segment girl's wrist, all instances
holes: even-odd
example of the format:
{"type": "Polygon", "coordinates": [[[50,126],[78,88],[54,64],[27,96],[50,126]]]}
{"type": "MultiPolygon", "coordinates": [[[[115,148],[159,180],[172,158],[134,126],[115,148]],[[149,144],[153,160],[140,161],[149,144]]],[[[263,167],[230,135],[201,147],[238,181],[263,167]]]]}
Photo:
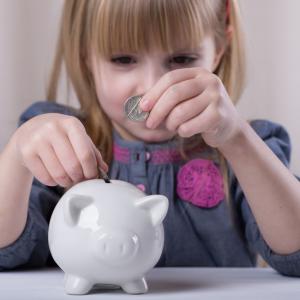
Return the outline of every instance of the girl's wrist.
{"type": "Polygon", "coordinates": [[[33,176],[26,166],[23,163],[18,150],[17,147],[17,140],[16,133],[11,136],[11,137],[8,142],[3,151],[2,154],[5,158],[6,159],[10,161],[15,171],[16,172],[24,174],[24,176],[33,176]]]}
{"type": "Polygon", "coordinates": [[[241,119],[238,124],[234,134],[233,134],[231,138],[227,140],[224,144],[218,147],[218,149],[224,156],[227,159],[234,157],[241,154],[242,153],[244,153],[249,141],[250,136],[249,131],[252,130],[248,122],[242,119],[241,119]]]}

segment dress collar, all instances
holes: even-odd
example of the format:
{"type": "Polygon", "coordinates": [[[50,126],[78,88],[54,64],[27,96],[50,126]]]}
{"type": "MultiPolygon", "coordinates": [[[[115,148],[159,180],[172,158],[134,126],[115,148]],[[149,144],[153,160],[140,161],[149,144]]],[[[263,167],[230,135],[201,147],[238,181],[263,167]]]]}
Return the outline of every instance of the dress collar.
{"type": "Polygon", "coordinates": [[[177,162],[182,160],[179,150],[179,144],[178,140],[174,139],[166,141],[159,143],[148,143],[141,141],[132,141],[124,140],[119,134],[116,130],[113,130],[113,137],[114,141],[113,150],[114,160],[124,163],[132,163],[138,160],[144,160],[154,164],[164,164],[177,162]]]}

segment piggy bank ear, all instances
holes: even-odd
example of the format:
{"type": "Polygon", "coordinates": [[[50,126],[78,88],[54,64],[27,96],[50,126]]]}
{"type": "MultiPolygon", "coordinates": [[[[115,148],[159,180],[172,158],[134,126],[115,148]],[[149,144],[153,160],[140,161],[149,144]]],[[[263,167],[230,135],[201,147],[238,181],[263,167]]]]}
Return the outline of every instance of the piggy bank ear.
{"type": "Polygon", "coordinates": [[[77,223],[79,219],[80,214],[83,208],[87,207],[89,205],[94,201],[91,197],[83,195],[71,194],[69,196],[68,194],[65,200],[63,210],[64,216],[66,223],[70,225],[71,226],[75,226],[77,223]]]}
{"type": "Polygon", "coordinates": [[[147,211],[150,215],[152,223],[155,226],[159,224],[161,224],[167,213],[168,207],[168,200],[165,196],[159,195],[149,195],[151,196],[146,196],[137,200],[135,204],[137,207],[147,211]]]}

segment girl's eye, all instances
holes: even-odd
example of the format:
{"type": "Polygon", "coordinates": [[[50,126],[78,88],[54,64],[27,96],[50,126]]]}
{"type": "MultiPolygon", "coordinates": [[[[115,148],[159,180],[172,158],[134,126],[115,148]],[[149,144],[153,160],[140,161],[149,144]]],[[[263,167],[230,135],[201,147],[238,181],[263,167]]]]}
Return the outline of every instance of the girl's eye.
{"type": "Polygon", "coordinates": [[[135,62],[134,58],[133,58],[129,56],[119,56],[121,57],[117,57],[111,58],[111,62],[116,63],[114,64],[119,64],[124,65],[131,64],[135,62]]]}
{"type": "Polygon", "coordinates": [[[177,56],[172,58],[170,61],[171,64],[173,64],[186,65],[191,63],[195,61],[196,59],[195,57],[180,55],[182,56],[177,56]]]}

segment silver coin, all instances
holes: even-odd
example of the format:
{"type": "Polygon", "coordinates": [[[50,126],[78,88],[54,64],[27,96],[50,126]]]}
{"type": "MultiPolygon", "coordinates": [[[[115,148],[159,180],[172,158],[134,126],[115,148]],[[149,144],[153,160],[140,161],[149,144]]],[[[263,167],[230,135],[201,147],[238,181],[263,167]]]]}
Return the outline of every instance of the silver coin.
{"type": "Polygon", "coordinates": [[[126,115],[130,120],[135,121],[144,121],[148,118],[149,114],[149,112],[146,112],[140,109],[139,104],[142,98],[142,95],[137,95],[139,96],[133,96],[127,99],[124,104],[124,110],[126,115]]]}

